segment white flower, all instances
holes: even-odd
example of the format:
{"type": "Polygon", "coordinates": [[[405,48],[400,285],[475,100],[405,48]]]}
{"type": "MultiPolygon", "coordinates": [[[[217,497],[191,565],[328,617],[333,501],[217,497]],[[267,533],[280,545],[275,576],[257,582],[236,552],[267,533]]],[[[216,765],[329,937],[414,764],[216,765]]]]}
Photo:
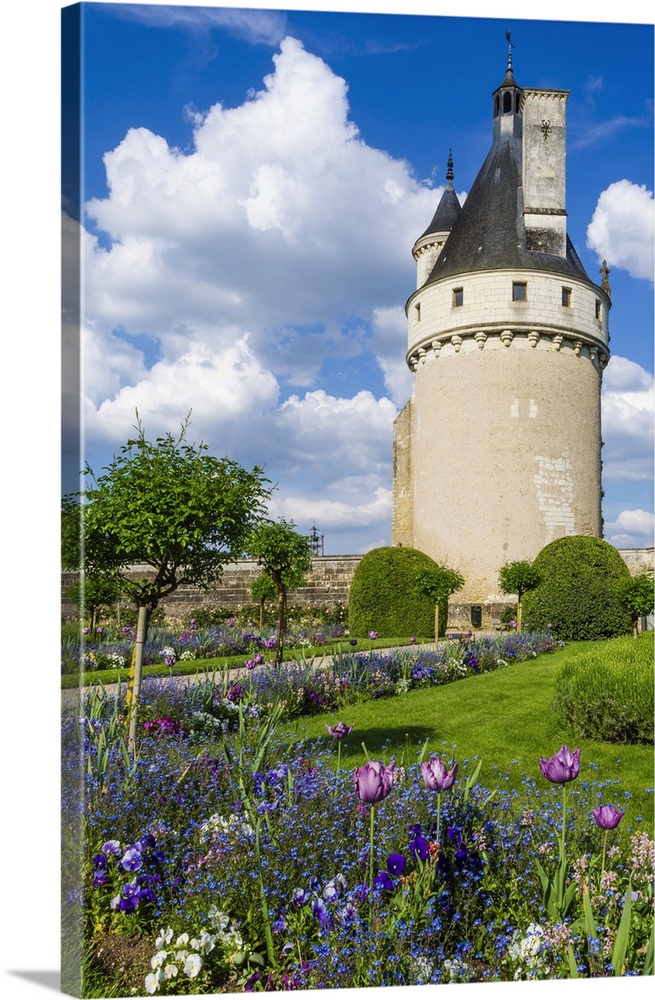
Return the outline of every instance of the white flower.
{"type": "Polygon", "coordinates": [[[161,928],[159,935],[156,939],[156,945],[158,949],[161,949],[164,945],[168,945],[172,938],[173,932],[172,928],[168,927],[169,928],[165,931],[161,928]]]}
{"type": "Polygon", "coordinates": [[[175,954],[175,959],[179,962],[184,962],[188,956],[189,952],[186,950],[180,949],[175,954]]]}
{"type": "Polygon", "coordinates": [[[174,978],[178,975],[178,967],[170,963],[165,966],[163,970],[164,978],[167,980],[174,978]]]}
{"type": "Polygon", "coordinates": [[[159,982],[156,975],[153,973],[149,973],[145,978],[145,989],[147,993],[152,995],[158,990],[159,986],[159,982]]]}
{"type": "Polygon", "coordinates": [[[187,932],[179,935],[175,943],[174,948],[181,948],[188,944],[189,940],[189,936],[187,932]]]}
{"type": "Polygon", "coordinates": [[[153,969],[159,969],[168,956],[168,952],[165,950],[159,950],[150,960],[150,964],[153,969]]]}
{"type": "Polygon", "coordinates": [[[199,955],[194,953],[189,955],[186,960],[183,972],[190,978],[195,978],[200,973],[203,964],[202,959],[199,955]]]}

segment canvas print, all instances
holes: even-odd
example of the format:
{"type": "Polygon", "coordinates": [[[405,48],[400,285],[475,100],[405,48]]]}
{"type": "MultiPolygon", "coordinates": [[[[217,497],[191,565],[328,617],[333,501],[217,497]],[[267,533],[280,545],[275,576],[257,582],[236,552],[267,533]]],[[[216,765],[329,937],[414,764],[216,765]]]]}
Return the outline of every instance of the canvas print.
{"type": "Polygon", "coordinates": [[[158,996],[472,984],[608,979],[653,976],[653,24],[83,2],[62,9],[63,360],[62,438],[62,990],[77,997],[158,996]]]}

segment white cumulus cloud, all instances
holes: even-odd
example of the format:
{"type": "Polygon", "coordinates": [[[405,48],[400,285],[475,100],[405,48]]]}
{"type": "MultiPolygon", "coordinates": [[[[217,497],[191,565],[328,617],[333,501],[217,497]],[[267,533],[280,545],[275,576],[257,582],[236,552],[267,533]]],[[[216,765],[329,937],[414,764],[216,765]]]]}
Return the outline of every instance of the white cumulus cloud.
{"type": "Polygon", "coordinates": [[[654,240],[654,213],[653,192],[642,186],[623,179],[610,185],[600,196],[591,221],[587,229],[587,246],[598,253],[599,259],[606,259],[609,265],[626,270],[632,277],[653,280],[654,240]]]}
{"type": "Polygon", "coordinates": [[[654,387],[653,376],[636,363],[620,356],[613,356],[604,372],[601,405],[602,409],[603,463],[603,476],[607,481],[643,482],[653,479],[654,387]]]}
{"type": "Polygon", "coordinates": [[[618,516],[615,521],[604,524],[605,539],[618,548],[643,548],[652,547],[654,542],[655,514],[640,509],[624,509],[618,516]]]}

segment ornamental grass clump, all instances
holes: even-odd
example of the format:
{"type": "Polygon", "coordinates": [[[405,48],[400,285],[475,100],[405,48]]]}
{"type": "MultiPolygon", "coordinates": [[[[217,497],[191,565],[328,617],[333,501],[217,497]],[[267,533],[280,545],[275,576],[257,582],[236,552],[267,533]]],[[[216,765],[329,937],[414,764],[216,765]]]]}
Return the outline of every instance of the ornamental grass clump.
{"type": "Polygon", "coordinates": [[[630,638],[617,639],[606,649],[582,654],[565,663],[558,674],[554,709],[582,737],[617,743],[651,743],[653,738],[654,701],[653,696],[653,644],[646,636],[637,640],[630,638]]]}

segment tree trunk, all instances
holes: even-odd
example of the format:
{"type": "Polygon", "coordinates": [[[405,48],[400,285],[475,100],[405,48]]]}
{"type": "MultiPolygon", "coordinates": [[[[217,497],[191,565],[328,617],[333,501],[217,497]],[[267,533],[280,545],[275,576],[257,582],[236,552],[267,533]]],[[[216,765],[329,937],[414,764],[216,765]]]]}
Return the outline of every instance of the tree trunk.
{"type": "Polygon", "coordinates": [[[260,602],[260,618],[259,623],[260,631],[263,631],[264,627],[264,610],[265,600],[263,597],[260,602]]]}
{"type": "Polygon", "coordinates": [[[438,641],[439,637],[439,605],[435,604],[434,624],[435,638],[435,645],[438,641]]]}
{"type": "Polygon", "coordinates": [[[282,663],[283,659],[283,649],[284,637],[286,630],[286,587],[282,586],[279,592],[279,610],[278,637],[276,661],[278,665],[282,663]]]}
{"type": "Polygon", "coordinates": [[[517,603],[517,633],[521,633],[522,623],[522,605],[521,596],[519,593],[517,603]]]}
{"type": "Polygon", "coordinates": [[[142,675],[143,651],[147,633],[148,611],[147,606],[138,606],[137,631],[135,645],[129,673],[126,701],[128,713],[128,750],[133,756],[136,752],[136,728],[142,675]]]}

